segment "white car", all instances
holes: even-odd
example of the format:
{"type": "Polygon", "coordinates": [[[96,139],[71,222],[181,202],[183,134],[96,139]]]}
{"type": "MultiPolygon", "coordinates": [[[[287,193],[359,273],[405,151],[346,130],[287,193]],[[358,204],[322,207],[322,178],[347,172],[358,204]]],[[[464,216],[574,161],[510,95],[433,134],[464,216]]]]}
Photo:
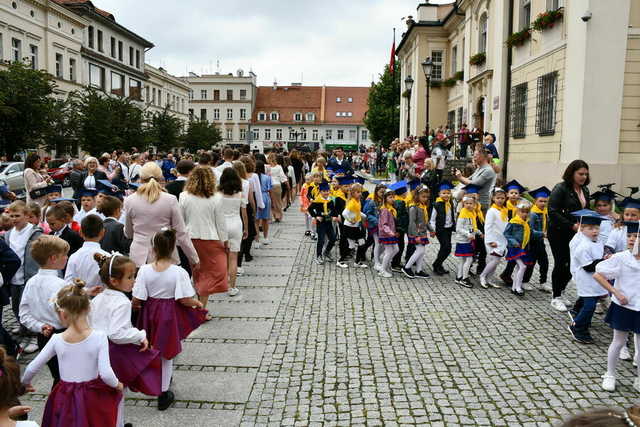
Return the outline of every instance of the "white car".
{"type": "Polygon", "coordinates": [[[0,181],[4,181],[8,186],[10,191],[14,192],[18,191],[22,191],[25,189],[24,176],[23,178],[24,168],[24,162],[4,162],[0,164],[0,181]]]}

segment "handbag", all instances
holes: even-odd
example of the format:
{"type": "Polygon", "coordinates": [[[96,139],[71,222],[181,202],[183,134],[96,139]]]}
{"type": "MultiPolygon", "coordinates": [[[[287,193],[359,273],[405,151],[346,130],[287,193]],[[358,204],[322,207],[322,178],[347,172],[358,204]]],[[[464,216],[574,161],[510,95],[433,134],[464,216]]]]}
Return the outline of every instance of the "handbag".
{"type": "Polygon", "coordinates": [[[45,188],[43,188],[39,189],[31,190],[29,193],[30,198],[33,199],[37,199],[42,197],[46,195],[47,194],[45,188]]]}

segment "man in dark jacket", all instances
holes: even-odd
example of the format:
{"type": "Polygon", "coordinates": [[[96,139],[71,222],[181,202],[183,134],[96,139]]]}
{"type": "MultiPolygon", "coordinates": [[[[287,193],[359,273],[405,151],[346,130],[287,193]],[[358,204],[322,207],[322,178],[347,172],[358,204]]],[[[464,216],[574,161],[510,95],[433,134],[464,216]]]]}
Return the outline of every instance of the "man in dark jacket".
{"type": "Polygon", "coordinates": [[[187,180],[195,167],[194,161],[189,160],[180,160],[177,164],[176,168],[178,176],[175,180],[168,183],[165,187],[166,191],[174,196],[179,199],[180,198],[180,194],[183,190],[187,180]]]}
{"type": "Polygon", "coordinates": [[[330,158],[328,163],[327,168],[335,171],[340,170],[344,175],[348,176],[352,175],[354,171],[350,162],[345,157],[343,149],[339,147],[334,150],[334,156],[330,158]]]}
{"type": "Polygon", "coordinates": [[[69,175],[70,179],[70,183],[73,190],[73,194],[72,198],[78,200],[77,204],[79,207],[79,193],[84,187],[82,179],[84,166],[82,161],[78,159],[73,159],[73,167],[69,175]]]}

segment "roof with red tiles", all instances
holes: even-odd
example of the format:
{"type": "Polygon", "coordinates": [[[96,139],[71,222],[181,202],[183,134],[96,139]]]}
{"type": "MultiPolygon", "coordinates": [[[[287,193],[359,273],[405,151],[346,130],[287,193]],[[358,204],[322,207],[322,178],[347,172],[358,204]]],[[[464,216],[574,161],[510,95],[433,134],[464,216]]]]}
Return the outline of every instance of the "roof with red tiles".
{"type": "Polygon", "coordinates": [[[366,113],[368,110],[368,98],[370,87],[326,87],[325,98],[325,112],[324,123],[331,124],[362,124],[366,113]]]}
{"type": "Polygon", "coordinates": [[[310,122],[304,121],[304,123],[320,123],[320,112],[322,100],[322,87],[310,86],[280,86],[272,87],[261,86],[257,88],[256,103],[253,115],[253,121],[258,123],[258,113],[262,112],[266,113],[267,119],[270,119],[270,112],[279,112],[279,121],[275,122],[268,120],[259,122],[265,124],[277,123],[282,124],[300,123],[293,120],[295,113],[302,113],[305,120],[306,118],[306,113],[315,113],[315,121],[310,122]]]}

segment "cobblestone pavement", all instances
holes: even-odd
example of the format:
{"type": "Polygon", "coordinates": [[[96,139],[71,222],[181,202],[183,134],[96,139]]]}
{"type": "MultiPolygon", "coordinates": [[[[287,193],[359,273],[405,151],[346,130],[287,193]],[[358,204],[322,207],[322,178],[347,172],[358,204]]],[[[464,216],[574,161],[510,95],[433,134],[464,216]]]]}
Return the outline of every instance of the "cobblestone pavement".
{"type": "MultiPolygon", "coordinates": [[[[178,360],[173,385],[178,401],[166,412],[158,412],[152,399],[134,394],[127,397],[126,419],[136,426],[337,425],[411,425],[454,426],[458,425],[545,426],[557,424],[566,414],[597,406],[629,407],[638,400],[632,385],[634,374],[631,362],[620,362],[618,390],[612,394],[600,390],[600,378],[606,367],[606,351],[612,333],[597,314],[592,325],[596,345],[584,346],[571,341],[566,328],[569,316],[551,310],[548,293],[529,291],[524,299],[518,299],[505,289],[463,288],[453,283],[453,277],[410,280],[396,273],[392,279],[381,279],[369,269],[340,269],[331,264],[319,266],[311,262],[316,243],[303,237],[304,221],[296,209],[291,208],[283,224],[274,224],[272,244],[268,248],[255,251],[255,261],[246,265],[246,274],[238,280],[242,295],[233,299],[223,295],[214,297],[211,307],[217,318],[192,334],[178,360]]],[[[44,370],[34,384],[40,392],[26,397],[25,402],[34,406],[33,419],[39,419],[50,378],[44,370]]],[[[433,260],[438,243],[429,246],[427,258],[433,260]]],[[[449,259],[447,269],[454,270],[453,257],[449,259]]]]}

